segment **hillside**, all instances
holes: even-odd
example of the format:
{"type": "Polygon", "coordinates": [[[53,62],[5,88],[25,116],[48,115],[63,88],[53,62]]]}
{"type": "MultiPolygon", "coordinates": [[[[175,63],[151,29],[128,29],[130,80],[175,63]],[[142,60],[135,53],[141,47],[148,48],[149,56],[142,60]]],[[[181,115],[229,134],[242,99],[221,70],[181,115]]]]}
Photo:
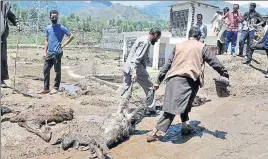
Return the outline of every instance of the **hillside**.
{"type": "MultiPolygon", "coordinates": [[[[102,20],[118,19],[130,21],[141,21],[148,20],[153,21],[157,19],[169,20],[170,5],[175,3],[178,1],[160,1],[144,7],[135,7],[127,6],[114,2],[114,4],[109,1],[94,1],[90,2],[80,1],[40,1],[40,7],[48,11],[52,9],[57,9],[61,15],[68,15],[74,12],[82,18],[91,16],[91,18],[97,20],[97,19],[102,20]]],[[[17,3],[23,8],[27,8],[32,7],[37,8],[39,5],[39,3],[34,1],[19,1],[11,3],[17,3]]],[[[206,1],[205,3],[211,4],[220,7],[221,9],[227,6],[232,9],[233,4],[227,2],[221,1],[206,1]]],[[[261,14],[268,14],[268,8],[265,8],[258,5],[256,10],[261,14]]],[[[248,11],[248,4],[239,6],[242,13],[248,11]]]]}
{"type": "MultiPolygon", "coordinates": [[[[76,10],[78,10],[82,8],[104,8],[109,7],[113,4],[109,1],[94,1],[90,2],[78,1],[40,1],[40,7],[44,9],[47,9],[48,11],[52,9],[57,9],[60,13],[62,15],[68,15],[72,13],[76,10]]],[[[39,6],[39,3],[34,1],[18,1],[16,2],[11,2],[14,3],[18,4],[23,8],[28,8],[32,7],[34,8],[39,6]]]]}
{"type": "Polygon", "coordinates": [[[86,18],[90,16],[93,20],[103,20],[120,19],[124,21],[143,21],[152,20],[152,18],[151,16],[144,13],[140,10],[136,8],[129,6],[125,6],[121,4],[113,4],[112,6],[104,8],[86,7],[84,7],[75,11],[75,14],[80,15],[81,18],[86,18]]]}

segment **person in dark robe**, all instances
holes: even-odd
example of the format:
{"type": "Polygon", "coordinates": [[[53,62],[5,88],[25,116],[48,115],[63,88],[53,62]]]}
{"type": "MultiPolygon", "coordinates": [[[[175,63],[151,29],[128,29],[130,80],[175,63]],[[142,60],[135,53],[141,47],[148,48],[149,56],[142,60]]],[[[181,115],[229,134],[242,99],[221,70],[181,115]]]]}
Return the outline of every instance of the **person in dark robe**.
{"type": "MultiPolygon", "coordinates": [[[[8,80],[9,78],[8,68],[7,59],[7,38],[9,34],[9,27],[7,21],[9,20],[14,26],[18,26],[17,27],[20,32],[21,28],[19,22],[16,17],[10,9],[11,9],[11,7],[10,2],[1,0],[0,3],[1,11],[4,17],[5,22],[6,21],[4,25],[5,25],[5,29],[3,33],[1,35],[1,86],[2,88],[6,88],[7,86],[4,80],[8,80]]],[[[3,25],[2,23],[1,25],[3,25]]]]}
{"type": "Polygon", "coordinates": [[[207,46],[203,43],[199,41],[202,34],[198,27],[192,27],[189,32],[189,40],[182,43],[178,43],[165,64],[158,75],[158,76],[154,85],[154,89],[157,90],[159,86],[164,79],[167,81],[164,100],[163,107],[164,114],[158,121],[154,129],[147,138],[147,142],[151,142],[156,141],[167,132],[173,120],[176,115],[180,115],[182,123],[181,135],[187,135],[191,133],[193,129],[185,123],[189,120],[188,114],[191,110],[192,104],[200,87],[202,87],[204,83],[204,67],[205,61],[215,70],[221,75],[229,79],[229,74],[225,68],[214,54],[210,52],[207,46]]]}

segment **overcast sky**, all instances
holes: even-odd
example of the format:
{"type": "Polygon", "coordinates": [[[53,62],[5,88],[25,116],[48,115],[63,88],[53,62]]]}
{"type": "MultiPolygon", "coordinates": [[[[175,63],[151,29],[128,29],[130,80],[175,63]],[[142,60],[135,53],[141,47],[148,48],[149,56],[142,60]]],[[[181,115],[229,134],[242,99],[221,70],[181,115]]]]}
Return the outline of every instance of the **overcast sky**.
{"type": "MultiPolygon", "coordinates": [[[[120,3],[126,5],[140,6],[144,6],[154,3],[158,2],[159,1],[112,1],[112,3],[120,3]]],[[[237,3],[243,5],[241,4],[246,4],[251,2],[255,2],[255,3],[268,8],[268,1],[227,1],[225,2],[233,3],[237,3]]]]}

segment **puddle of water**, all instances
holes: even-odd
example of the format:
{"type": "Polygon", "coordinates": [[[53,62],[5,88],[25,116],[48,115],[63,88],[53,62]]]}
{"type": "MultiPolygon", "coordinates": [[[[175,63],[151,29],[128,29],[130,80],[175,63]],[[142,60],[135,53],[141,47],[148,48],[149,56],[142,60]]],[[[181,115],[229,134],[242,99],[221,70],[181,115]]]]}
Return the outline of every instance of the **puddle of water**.
{"type": "Polygon", "coordinates": [[[75,86],[72,84],[65,84],[61,83],[60,86],[59,90],[60,89],[61,90],[65,90],[66,91],[71,95],[76,95],[78,90],[80,90],[80,87],[75,86]]]}

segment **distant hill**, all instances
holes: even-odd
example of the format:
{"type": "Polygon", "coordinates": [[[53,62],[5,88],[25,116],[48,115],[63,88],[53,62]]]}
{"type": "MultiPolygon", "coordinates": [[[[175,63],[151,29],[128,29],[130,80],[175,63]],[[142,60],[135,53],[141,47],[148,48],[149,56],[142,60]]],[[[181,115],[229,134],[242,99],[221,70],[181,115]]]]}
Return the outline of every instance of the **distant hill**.
{"type": "MultiPolygon", "coordinates": [[[[40,1],[40,7],[48,11],[52,9],[57,9],[61,15],[68,15],[72,13],[76,13],[79,17],[83,18],[91,16],[91,18],[97,20],[97,19],[102,20],[119,19],[129,21],[153,21],[157,19],[161,19],[164,20],[169,21],[169,16],[170,6],[178,1],[160,1],[150,5],[143,7],[136,7],[126,6],[118,3],[114,4],[109,1],[93,1],[89,2],[83,1],[40,1]]],[[[35,1],[14,1],[11,3],[17,3],[23,8],[38,7],[39,3],[35,1]]],[[[213,5],[218,6],[222,9],[227,6],[232,10],[233,4],[223,1],[205,1],[204,3],[212,4],[213,5]]],[[[268,14],[268,8],[265,8],[258,5],[256,10],[261,14],[268,14]]],[[[240,11],[243,13],[247,11],[249,6],[248,4],[240,6],[240,11]]]]}
{"type": "Polygon", "coordinates": [[[35,1],[22,1],[18,2],[11,2],[19,4],[22,8],[36,8],[40,5],[41,9],[45,9],[49,12],[52,9],[57,9],[61,15],[69,16],[71,13],[75,13],[77,15],[81,18],[86,18],[90,17],[94,20],[104,20],[119,19],[127,21],[145,21],[149,20],[151,21],[155,19],[154,17],[147,14],[142,11],[142,9],[130,6],[125,6],[121,4],[117,3],[118,4],[114,4],[109,1],[93,1],[89,2],[79,1],[40,1],[40,3],[35,1]]]}
{"type": "Polygon", "coordinates": [[[114,4],[109,7],[104,8],[86,7],[81,8],[75,11],[75,14],[80,15],[81,18],[86,18],[90,16],[94,20],[103,20],[120,19],[124,21],[145,21],[154,19],[152,16],[148,15],[141,10],[138,9],[134,7],[129,6],[125,6],[121,4],[114,4]]]}
{"type": "MultiPolygon", "coordinates": [[[[160,18],[165,20],[169,20],[170,8],[169,6],[179,1],[161,1],[156,3],[143,7],[143,11],[147,14],[152,16],[156,16],[160,18]]],[[[211,5],[219,6],[220,9],[222,9],[225,7],[229,7],[231,11],[233,7],[233,4],[223,1],[206,1],[202,3],[212,4],[211,5]]],[[[259,5],[257,5],[257,10],[260,14],[265,15],[267,15],[268,13],[268,8],[262,7],[259,5]]],[[[240,10],[242,13],[242,14],[249,10],[249,4],[245,4],[240,6],[240,10]]]]}
{"type": "MultiPolygon", "coordinates": [[[[40,1],[40,6],[41,8],[45,8],[49,11],[52,9],[57,9],[61,15],[68,15],[74,12],[75,10],[79,10],[79,9],[88,7],[91,8],[104,8],[109,7],[113,4],[109,1],[94,1],[90,2],[80,1],[40,1]]],[[[37,7],[39,6],[39,2],[33,1],[17,1],[11,3],[16,3],[20,5],[22,8],[37,7]]]]}

